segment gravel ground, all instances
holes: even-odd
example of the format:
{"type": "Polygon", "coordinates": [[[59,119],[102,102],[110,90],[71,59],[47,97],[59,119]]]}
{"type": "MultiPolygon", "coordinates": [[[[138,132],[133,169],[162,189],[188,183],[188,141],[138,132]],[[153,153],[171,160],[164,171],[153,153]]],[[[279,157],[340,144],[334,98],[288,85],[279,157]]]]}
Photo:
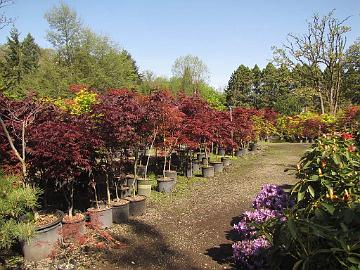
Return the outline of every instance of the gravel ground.
{"type": "Polygon", "coordinates": [[[278,143],[262,145],[262,149],[245,157],[232,161],[232,165],[224,172],[209,180],[192,184],[190,189],[185,196],[169,198],[165,202],[159,201],[149,203],[147,213],[142,217],[134,219],[127,225],[117,225],[111,231],[117,235],[119,240],[128,244],[128,248],[106,252],[94,265],[94,269],[217,269],[232,269],[231,249],[232,239],[232,225],[243,211],[250,209],[252,200],[263,185],[269,183],[283,185],[285,188],[296,182],[294,175],[289,172],[284,172],[285,168],[293,167],[309,145],[301,144],[278,143]]]}

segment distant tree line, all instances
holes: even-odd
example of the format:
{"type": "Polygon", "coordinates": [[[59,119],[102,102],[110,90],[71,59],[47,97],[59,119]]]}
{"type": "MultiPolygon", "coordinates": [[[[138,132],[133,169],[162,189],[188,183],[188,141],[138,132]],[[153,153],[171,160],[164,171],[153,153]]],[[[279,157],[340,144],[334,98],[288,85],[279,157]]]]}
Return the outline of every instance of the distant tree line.
{"type": "Polygon", "coordinates": [[[225,91],[227,105],[234,106],[240,106],[261,108],[266,107],[272,108],[283,114],[295,114],[308,109],[322,113],[330,113],[335,114],[341,106],[360,103],[360,39],[346,49],[346,35],[351,29],[345,25],[348,18],[341,20],[337,19],[332,11],[328,15],[321,17],[315,14],[308,24],[307,32],[302,35],[289,34],[287,41],[282,48],[274,48],[274,60],[262,70],[256,65],[252,68],[241,65],[235,70],[231,76],[225,91]]]}
{"type": "MultiPolygon", "coordinates": [[[[50,26],[46,36],[53,48],[40,48],[30,33],[22,40],[19,32],[14,26],[11,30],[7,42],[0,47],[0,91],[7,96],[15,98],[24,98],[29,91],[36,92],[40,97],[59,98],[69,97],[74,94],[68,89],[72,85],[85,85],[89,88],[102,92],[107,89],[118,88],[125,88],[147,94],[160,89],[170,90],[174,94],[182,93],[187,95],[198,93],[208,100],[213,107],[224,108],[224,100],[223,95],[207,84],[208,68],[198,57],[190,55],[177,58],[172,69],[174,75],[170,78],[160,77],[149,71],[140,73],[135,61],[127,50],[121,48],[108,37],[95,33],[81,22],[75,11],[65,4],[61,3],[50,10],[44,16],[50,26]]],[[[10,19],[3,15],[4,21],[1,26],[9,25],[10,19]]]]}

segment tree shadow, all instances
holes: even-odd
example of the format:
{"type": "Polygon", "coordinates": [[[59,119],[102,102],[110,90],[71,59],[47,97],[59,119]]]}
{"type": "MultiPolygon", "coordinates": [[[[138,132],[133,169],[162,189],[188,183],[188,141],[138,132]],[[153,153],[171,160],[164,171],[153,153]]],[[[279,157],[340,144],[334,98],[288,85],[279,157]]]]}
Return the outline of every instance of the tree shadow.
{"type": "MultiPolygon", "coordinates": [[[[238,234],[232,229],[229,230],[224,232],[227,240],[232,241],[229,243],[224,243],[214,247],[207,249],[205,254],[221,265],[225,264],[227,265],[227,269],[237,269],[234,263],[232,251],[232,243],[240,240],[240,238],[238,234]]],[[[241,220],[241,216],[236,216],[231,219],[230,224],[232,228],[234,224],[236,224],[241,220]]]]}
{"type": "Polygon", "coordinates": [[[103,259],[112,265],[117,266],[128,267],[132,269],[168,269],[181,270],[186,269],[195,270],[199,270],[202,268],[197,267],[195,262],[191,259],[189,255],[183,253],[177,249],[173,249],[167,242],[162,233],[153,226],[136,219],[128,221],[132,232],[130,238],[125,237],[124,235],[112,234],[117,240],[128,245],[126,248],[105,250],[107,251],[102,253],[103,259]]]}

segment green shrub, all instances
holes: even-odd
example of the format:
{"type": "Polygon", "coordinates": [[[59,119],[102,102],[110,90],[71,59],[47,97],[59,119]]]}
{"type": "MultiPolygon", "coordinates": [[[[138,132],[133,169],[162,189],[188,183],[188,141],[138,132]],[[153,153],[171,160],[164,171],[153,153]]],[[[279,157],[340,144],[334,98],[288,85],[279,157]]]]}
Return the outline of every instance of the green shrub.
{"type": "Polygon", "coordinates": [[[0,171],[0,249],[8,249],[18,240],[27,240],[34,232],[35,225],[30,222],[22,222],[20,218],[25,215],[30,214],[37,204],[37,199],[39,192],[31,187],[23,187],[22,183],[20,182],[14,177],[4,176],[0,171]]]}
{"type": "Polygon", "coordinates": [[[325,136],[317,140],[313,146],[303,157],[298,165],[298,176],[302,179],[292,188],[292,195],[297,202],[294,208],[285,211],[285,221],[272,222],[261,228],[262,234],[267,235],[269,241],[273,244],[272,253],[272,269],[348,269],[353,270],[360,269],[360,161],[359,142],[350,134],[335,135],[325,136]]]}

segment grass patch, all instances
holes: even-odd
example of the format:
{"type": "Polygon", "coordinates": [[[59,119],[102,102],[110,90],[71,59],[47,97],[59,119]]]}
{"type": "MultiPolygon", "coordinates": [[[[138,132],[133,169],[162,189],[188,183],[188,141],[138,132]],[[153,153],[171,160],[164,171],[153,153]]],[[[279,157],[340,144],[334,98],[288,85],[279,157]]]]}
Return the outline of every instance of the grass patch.
{"type": "Polygon", "coordinates": [[[187,196],[188,194],[193,188],[195,184],[200,184],[205,183],[210,180],[209,179],[197,176],[192,177],[188,178],[184,176],[179,176],[178,174],[177,178],[177,182],[173,192],[171,193],[159,192],[155,190],[156,188],[156,179],[155,181],[155,185],[150,197],[150,201],[155,203],[164,204],[170,203],[171,201],[187,196]]]}

